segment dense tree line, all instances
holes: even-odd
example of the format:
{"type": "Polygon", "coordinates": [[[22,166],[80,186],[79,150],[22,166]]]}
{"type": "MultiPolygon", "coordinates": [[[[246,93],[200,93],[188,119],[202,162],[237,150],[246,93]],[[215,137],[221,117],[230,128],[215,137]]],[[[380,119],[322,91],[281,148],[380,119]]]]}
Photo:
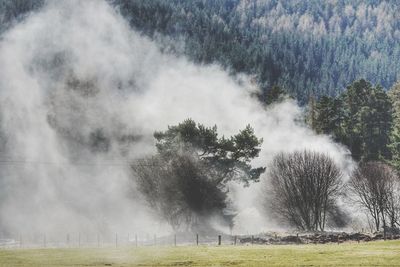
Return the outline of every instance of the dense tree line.
{"type": "Polygon", "coordinates": [[[380,84],[387,89],[392,86],[397,79],[400,71],[400,22],[396,19],[399,8],[395,1],[362,0],[352,1],[345,0],[335,1],[295,1],[285,0],[281,1],[271,0],[266,1],[250,0],[188,0],[112,0],[134,27],[152,37],[163,36],[163,40],[170,40],[169,44],[198,62],[217,62],[234,72],[243,72],[255,75],[265,92],[274,85],[280,85],[304,104],[311,95],[320,96],[324,95],[335,96],[349,83],[357,79],[365,78],[375,84],[380,84]],[[184,46],[183,50],[175,43],[183,40],[184,46]]]}
{"type": "Polygon", "coordinates": [[[399,93],[399,86],[397,85],[387,93],[379,86],[374,86],[370,83],[364,80],[358,80],[349,85],[345,91],[336,97],[323,96],[318,100],[311,100],[308,109],[308,118],[310,126],[318,133],[331,135],[335,140],[347,146],[351,152],[354,159],[363,161],[378,160],[389,161],[398,166],[398,156],[400,152],[398,144],[398,130],[400,126],[398,119],[400,98],[395,95],[399,93]]]}
{"type": "Polygon", "coordinates": [[[393,157],[390,148],[394,113],[392,107],[392,102],[388,94],[380,86],[373,86],[368,82],[364,80],[360,80],[350,84],[343,93],[336,97],[323,96],[317,101],[310,101],[309,110],[309,122],[312,127],[318,133],[327,134],[331,134],[335,140],[347,146],[356,160],[373,160],[384,159],[389,160],[393,157]]]}
{"type": "MultiPolygon", "coordinates": [[[[193,61],[204,63],[217,62],[233,72],[242,72],[254,75],[265,93],[275,85],[279,85],[302,103],[306,103],[310,96],[335,96],[343,90],[347,84],[357,79],[364,78],[375,84],[380,84],[387,90],[399,79],[400,67],[400,22],[396,19],[400,8],[395,1],[361,0],[316,1],[264,0],[130,0],[106,0],[115,6],[134,28],[162,42],[174,52],[187,54],[193,61]]],[[[0,0],[0,30],[4,30],[14,21],[43,5],[44,0],[0,0]]]]}

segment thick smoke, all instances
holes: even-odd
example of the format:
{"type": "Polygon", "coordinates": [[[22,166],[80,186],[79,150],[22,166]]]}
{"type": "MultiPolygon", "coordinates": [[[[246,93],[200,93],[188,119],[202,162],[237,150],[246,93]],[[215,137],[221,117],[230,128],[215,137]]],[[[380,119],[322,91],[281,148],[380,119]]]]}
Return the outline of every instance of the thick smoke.
{"type": "MultiPolygon", "coordinates": [[[[113,8],[103,1],[49,1],[45,7],[3,34],[0,45],[0,150],[0,226],[3,232],[13,233],[34,232],[42,233],[139,231],[150,233],[168,231],[168,227],[156,220],[152,213],[141,200],[130,177],[128,163],[138,157],[154,152],[153,132],[190,118],[209,126],[217,124],[222,134],[230,135],[249,124],[255,128],[256,134],[264,139],[261,156],[253,164],[265,166],[276,152],[308,148],[329,153],[344,170],[350,163],[343,148],[335,144],[326,136],[317,136],[302,123],[301,110],[292,100],[264,109],[251,95],[256,89],[246,76],[233,78],[217,66],[197,66],[183,58],[161,53],[157,44],[135,32],[113,8]]],[[[232,198],[238,210],[235,232],[255,232],[269,226],[256,209],[258,184],[246,189],[236,185],[231,186],[232,198]]]]}

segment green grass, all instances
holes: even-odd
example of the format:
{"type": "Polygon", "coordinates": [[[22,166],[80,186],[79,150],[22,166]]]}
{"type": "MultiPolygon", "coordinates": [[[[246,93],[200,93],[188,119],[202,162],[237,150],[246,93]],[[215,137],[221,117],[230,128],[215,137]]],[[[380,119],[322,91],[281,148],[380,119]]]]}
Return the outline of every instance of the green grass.
{"type": "Polygon", "coordinates": [[[214,246],[168,247],[110,248],[55,249],[12,249],[0,250],[0,266],[56,266],[127,266],[267,266],[276,265],[319,266],[323,265],[340,266],[400,266],[400,241],[376,241],[378,242],[363,243],[359,244],[355,243],[318,245],[282,245],[246,246],[226,246],[218,247],[214,246]]]}

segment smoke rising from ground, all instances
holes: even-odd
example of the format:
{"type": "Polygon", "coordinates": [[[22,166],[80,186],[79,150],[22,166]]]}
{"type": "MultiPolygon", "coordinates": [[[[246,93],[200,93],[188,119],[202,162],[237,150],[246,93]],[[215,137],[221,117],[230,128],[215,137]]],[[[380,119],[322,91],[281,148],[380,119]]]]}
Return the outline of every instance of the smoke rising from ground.
{"type": "MultiPolygon", "coordinates": [[[[351,165],[346,151],[325,136],[317,136],[301,122],[301,110],[292,100],[264,109],[251,95],[256,89],[246,76],[233,78],[217,66],[197,66],[183,58],[161,53],[157,44],[133,31],[116,11],[104,1],[49,1],[44,8],[3,34],[0,45],[0,149],[0,227],[5,232],[30,232],[64,233],[70,231],[92,232],[141,231],[150,233],[168,231],[168,227],[157,221],[142,201],[133,184],[127,163],[140,156],[154,152],[153,132],[190,118],[209,126],[216,124],[221,134],[230,135],[250,124],[255,128],[256,135],[264,139],[260,158],[253,164],[265,166],[275,153],[306,148],[329,153],[343,170],[351,165]]],[[[232,199],[238,210],[236,232],[256,232],[269,225],[256,209],[258,188],[256,184],[247,189],[231,184],[232,199]]]]}

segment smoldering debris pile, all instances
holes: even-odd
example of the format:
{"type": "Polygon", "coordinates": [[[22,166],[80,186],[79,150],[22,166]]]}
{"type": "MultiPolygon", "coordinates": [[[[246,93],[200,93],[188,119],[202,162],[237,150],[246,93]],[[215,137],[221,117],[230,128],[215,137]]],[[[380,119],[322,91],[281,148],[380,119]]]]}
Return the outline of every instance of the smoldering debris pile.
{"type": "MultiPolygon", "coordinates": [[[[327,232],[325,233],[313,233],[290,235],[283,235],[267,234],[255,236],[242,236],[238,238],[240,244],[263,244],[267,245],[269,244],[273,245],[273,244],[277,245],[282,244],[282,245],[289,244],[323,244],[332,243],[355,242],[366,242],[380,240],[385,240],[383,233],[356,233],[334,232],[327,232]]],[[[386,239],[395,240],[400,239],[400,234],[396,233],[390,233],[386,235],[386,239]]]]}

